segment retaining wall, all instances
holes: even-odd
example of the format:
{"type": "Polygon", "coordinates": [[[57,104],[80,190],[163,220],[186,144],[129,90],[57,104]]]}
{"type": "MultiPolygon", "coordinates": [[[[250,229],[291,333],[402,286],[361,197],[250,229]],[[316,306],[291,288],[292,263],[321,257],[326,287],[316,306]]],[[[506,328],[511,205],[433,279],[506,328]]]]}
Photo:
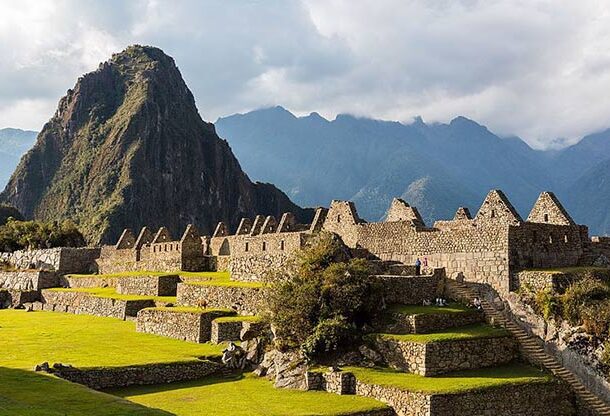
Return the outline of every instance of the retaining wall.
{"type": "Polygon", "coordinates": [[[149,333],[168,337],[192,342],[203,343],[210,341],[212,328],[212,320],[218,317],[223,316],[230,315],[230,313],[219,311],[204,311],[198,312],[172,311],[171,308],[147,308],[139,311],[137,315],[137,323],[136,330],[139,332],[149,333]]]}
{"type": "Polygon", "coordinates": [[[185,283],[179,283],[177,291],[177,304],[183,306],[232,309],[241,314],[247,315],[252,314],[256,314],[260,311],[262,296],[262,288],[254,287],[218,286],[207,285],[207,286],[185,283]]]}
{"type": "Polygon", "coordinates": [[[57,274],[51,271],[15,271],[13,272],[0,272],[0,288],[23,290],[38,290],[58,286],[59,282],[57,274]]]}
{"type": "Polygon", "coordinates": [[[133,295],[154,296],[176,296],[177,284],[182,279],[177,275],[165,275],[163,276],[149,276],[125,277],[117,280],[116,289],[117,293],[133,295]]]}
{"type": "Polygon", "coordinates": [[[138,311],[144,308],[156,306],[154,300],[121,300],[109,298],[105,298],[93,296],[87,293],[80,292],[56,291],[48,289],[44,289],[41,293],[41,298],[44,303],[43,308],[44,310],[82,314],[123,319],[136,316],[138,311]]]}
{"type": "Polygon", "coordinates": [[[423,343],[401,341],[385,336],[377,336],[375,340],[376,349],[391,367],[424,376],[432,376],[460,370],[474,369],[504,364],[509,362],[517,357],[517,346],[513,338],[509,336],[423,343]]]}
{"type": "Polygon", "coordinates": [[[422,334],[438,332],[446,329],[468,325],[484,321],[484,317],[483,313],[477,310],[454,313],[443,313],[415,314],[409,315],[397,312],[391,312],[387,314],[384,320],[385,323],[383,332],[395,334],[422,334]]]}

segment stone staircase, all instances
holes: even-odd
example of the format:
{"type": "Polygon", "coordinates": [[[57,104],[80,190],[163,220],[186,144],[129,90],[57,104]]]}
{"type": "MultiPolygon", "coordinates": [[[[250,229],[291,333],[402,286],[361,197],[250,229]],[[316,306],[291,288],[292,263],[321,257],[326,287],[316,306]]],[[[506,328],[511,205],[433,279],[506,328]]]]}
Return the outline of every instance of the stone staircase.
{"type": "Polygon", "coordinates": [[[556,358],[546,352],[537,339],[529,334],[518,325],[493,307],[478,291],[467,284],[451,280],[447,280],[447,288],[450,289],[453,295],[465,300],[471,300],[475,297],[480,297],[483,310],[489,321],[496,325],[500,325],[510,332],[519,344],[523,356],[535,364],[543,367],[551,372],[557,377],[569,385],[576,395],[577,399],[588,409],[597,415],[604,416],[610,416],[610,407],[596,396],[590,392],[574,374],[562,366],[556,358]]]}

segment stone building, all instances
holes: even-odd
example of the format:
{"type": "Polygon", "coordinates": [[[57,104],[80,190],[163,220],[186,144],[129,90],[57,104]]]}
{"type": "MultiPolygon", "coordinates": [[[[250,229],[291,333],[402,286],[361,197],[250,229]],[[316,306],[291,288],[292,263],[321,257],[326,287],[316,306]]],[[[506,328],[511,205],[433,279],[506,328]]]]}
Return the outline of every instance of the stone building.
{"type": "Polygon", "coordinates": [[[518,288],[515,273],[525,269],[577,266],[591,264],[602,255],[610,256],[610,238],[600,237],[589,238],[587,226],[576,224],[552,192],[541,192],[526,221],[522,219],[501,190],[491,190],[473,218],[468,208],[460,207],[452,220],[437,221],[431,226],[427,226],[416,208],[399,199],[393,200],[384,221],[370,223],[359,218],[355,205],[347,201],[332,201],[329,209],[319,207],[311,224],[298,224],[291,213],[286,213],[278,220],[271,216],[242,219],[234,233],[222,222],[218,224],[212,236],[201,236],[194,226],[189,225],[179,240],[174,240],[167,229],[162,226],[155,234],[145,227],[136,236],[129,228],[124,231],[116,245],[98,248],[92,268],[102,273],[145,270],[156,271],[191,271],[228,270],[233,280],[260,280],[268,270],[286,266],[289,259],[305,245],[311,237],[322,230],[335,233],[358,255],[367,255],[378,259],[412,265],[418,257],[427,268],[445,268],[448,276],[463,273],[465,280],[488,284],[500,291],[509,291],[518,288]]]}

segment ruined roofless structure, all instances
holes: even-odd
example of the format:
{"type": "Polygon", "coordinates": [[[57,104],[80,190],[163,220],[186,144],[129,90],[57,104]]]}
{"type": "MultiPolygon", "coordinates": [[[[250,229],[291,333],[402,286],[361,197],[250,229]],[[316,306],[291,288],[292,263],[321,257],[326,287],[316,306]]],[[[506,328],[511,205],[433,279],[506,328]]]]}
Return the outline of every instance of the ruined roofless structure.
{"type": "Polygon", "coordinates": [[[504,292],[517,289],[513,274],[523,269],[577,266],[597,251],[607,255],[608,239],[600,237],[589,238],[587,227],[574,222],[552,192],[541,192],[526,221],[522,219],[501,190],[491,190],[474,217],[466,207],[460,207],[452,220],[436,221],[433,226],[427,226],[416,208],[399,199],[393,200],[384,221],[369,223],[360,219],[354,203],[346,201],[333,201],[328,209],[319,207],[311,224],[297,224],[292,214],[286,213],[278,220],[272,216],[243,219],[233,234],[224,223],[219,223],[211,237],[201,237],[195,227],[189,226],[180,240],[173,241],[166,229],[162,228],[154,235],[145,228],[135,237],[130,230],[125,230],[116,245],[102,248],[98,266],[103,273],[119,270],[229,270],[234,280],[258,280],[270,268],[282,267],[295,252],[302,249],[310,237],[321,231],[333,232],[340,236],[348,247],[380,259],[412,265],[417,258],[426,259],[429,268],[444,268],[450,277],[462,272],[467,281],[489,284],[498,291],[504,292]]]}

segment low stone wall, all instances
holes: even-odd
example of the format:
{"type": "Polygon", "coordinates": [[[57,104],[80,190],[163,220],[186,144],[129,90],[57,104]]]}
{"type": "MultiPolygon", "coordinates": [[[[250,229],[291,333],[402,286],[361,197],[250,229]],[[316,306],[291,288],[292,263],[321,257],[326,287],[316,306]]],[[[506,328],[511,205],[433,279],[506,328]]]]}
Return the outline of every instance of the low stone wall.
{"type": "Polygon", "coordinates": [[[102,277],[98,275],[92,275],[85,277],[70,277],[70,275],[59,276],[59,285],[66,288],[89,288],[112,287],[117,287],[118,282],[122,278],[114,278],[102,277]]]}
{"type": "Polygon", "coordinates": [[[163,276],[149,276],[127,277],[122,278],[117,281],[116,289],[117,293],[133,295],[154,296],[176,296],[177,284],[181,281],[179,275],[165,275],[163,276]]]}
{"type": "Polygon", "coordinates": [[[509,385],[475,391],[452,394],[428,394],[401,390],[397,388],[365,383],[356,379],[356,394],[377,399],[392,406],[399,416],[466,416],[483,415],[506,416],[572,416],[576,414],[572,401],[572,396],[568,389],[556,382],[526,384],[522,385],[509,385]]]}
{"type": "Polygon", "coordinates": [[[94,271],[95,265],[95,259],[100,256],[100,248],[63,248],[56,248],[36,250],[21,250],[10,253],[4,252],[0,253],[0,260],[6,261],[18,269],[39,269],[56,271],[62,273],[86,273],[94,271]]]}
{"type": "Polygon", "coordinates": [[[540,416],[571,416],[576,414],[573,403],[571,392],[564,386],[556,382],[506,386],[459,394],[433,395],[430,399],[430,415],[448,415],[463,416],[481,415],[514,416],[518,415],[527,416],[533,415],[540,416]]]}
{"type": "MultiPolygon", "coordinates": [[[[370,397],[378,400],[391,406],[399,416],[431,416],[430,409],[430,396],[424,393],[412,392],[398,389],[398,388],[365,383],[356,379],[355,390],[355,394],[366,397],[370,397]]],[[[438,414],[438,416],[459,416],[453,412],[449,412],[444,414],[438,414]]],[[[470,414],[464,416],[475,416],[476,414],[470,414]]],[[[496,416],[495,412],[490,414],[496,416]]]]}
{"type": "Polygon", "coordinates": [[[423,334],[437,332],[451,328],[464,326],[484,321],[484,316],[482,312],[474,310],[455,313],[442,313],[416,314],[410,315],[394,312],[390,312],[385,324],[384,329],[384,333],[401,334],[423,334]]]}
{"type": "Polygon", "coordinates": [[[231,274],[232,279],[240,281],[261,281],[269,271],[276,270],[285,270],[289,263],[292,257],[289,253],[276,253],[270,254],[258,253],[250,256],[231,256],[229,261],[228,270],[231,274]]]}
{"type": "Polygon", "coordinates": [[[385,336],[376,336],[375,345],[377,350],[391,367],[424,376],[433,376],[459,370],[475,369],[508,363],[517,357],[517,346],[513,338],[509,336],[505,336],[490,338],[483,338],[424,343],[401,341],[385,336]]]}
{"type": "Polygon", "coordinates": [[[183,306],[188,306],[212,308],[219,308],[232,309],[239,313],[244,315],[255,314],[259,313],[263,289],[258,287],[220,286],[203,285],[184,283],[179,283],[177,290],[177,304],[183,306]]]}
{"type": "Polygon", "coordinates": [[[66,380],[84,385],[90,388],[98,390],[131,386],[136,385],[164,384],[173,382],[199,379],[217,372],[222,368],[222,364],[209,361],[197,361],[170,363],[163,363],[139,366],[81,369],[69,367],[64,367],[55,371],[54,374],[66,380]]]}
{"type": "Polygon", "coordinates": [[[11,308],[15,308],[24,305],[24,304],[36,302],[40,300],[40,292],[36,290],[26,290],[26,291],[14,289],[0,289],[0,309],[11,308]]]}
{"type": "Polygon", "coordinates": [[[444,276],[444,269],[435,269],[432,275],[411,276],[395,275],[397,276],[383,275],[377,276],[384,289],[384,295],[386,303],[415,304],[420,304],[425,300],[429,300],[434,298],[439,290],[441,280],[444,276]]]}
{"type": "Polygon", "coordinates": [[[544,290],[550,290],[554,292],[561,293],[573,282],[577,280],[577,276],[570,274],[545,271],[523,271],[521,272],[515,273],[514,277],[517,287],[526,287],[535,291],[544,290]]]}
{"type": "Polygon", "coordinates": [[[156,306],[154,300],[120,300],[93,296],[89,294],[81,292],[57,291],[45,289],[41,293],[41,297],[44,304],[43,310],[82,314],[123,319],[137,316],[138,311],[144,308],[156,306]]]}
{"type": "Polygon", "coordinates": [[[137,323],[136,330],[139,332],[149,333],[192,342],[203,343],[210,341],[212,328],[212,323],[213,319],[231,314],[223,311],[212,311],[191,312],[176,310],[169,308],[147,308],[139,311],[137,315],[137,323]]]}
{"type": "Polygon", "coordinates": [[[236,341],[240,340],[240,336],[243,325],[243,321],[225,321],[213,320],[211,326],[211,342],[217,344],[222,342],[231,341],[236,341]]]}
{"type": "Polygon", "coordinates": [[[38,290],[46,288],[55,287],[59,285],[59,280],[57,274],[51,271],[12,271],[10,272],[0,272],[0,288],[23,290],[38,290]]]}

